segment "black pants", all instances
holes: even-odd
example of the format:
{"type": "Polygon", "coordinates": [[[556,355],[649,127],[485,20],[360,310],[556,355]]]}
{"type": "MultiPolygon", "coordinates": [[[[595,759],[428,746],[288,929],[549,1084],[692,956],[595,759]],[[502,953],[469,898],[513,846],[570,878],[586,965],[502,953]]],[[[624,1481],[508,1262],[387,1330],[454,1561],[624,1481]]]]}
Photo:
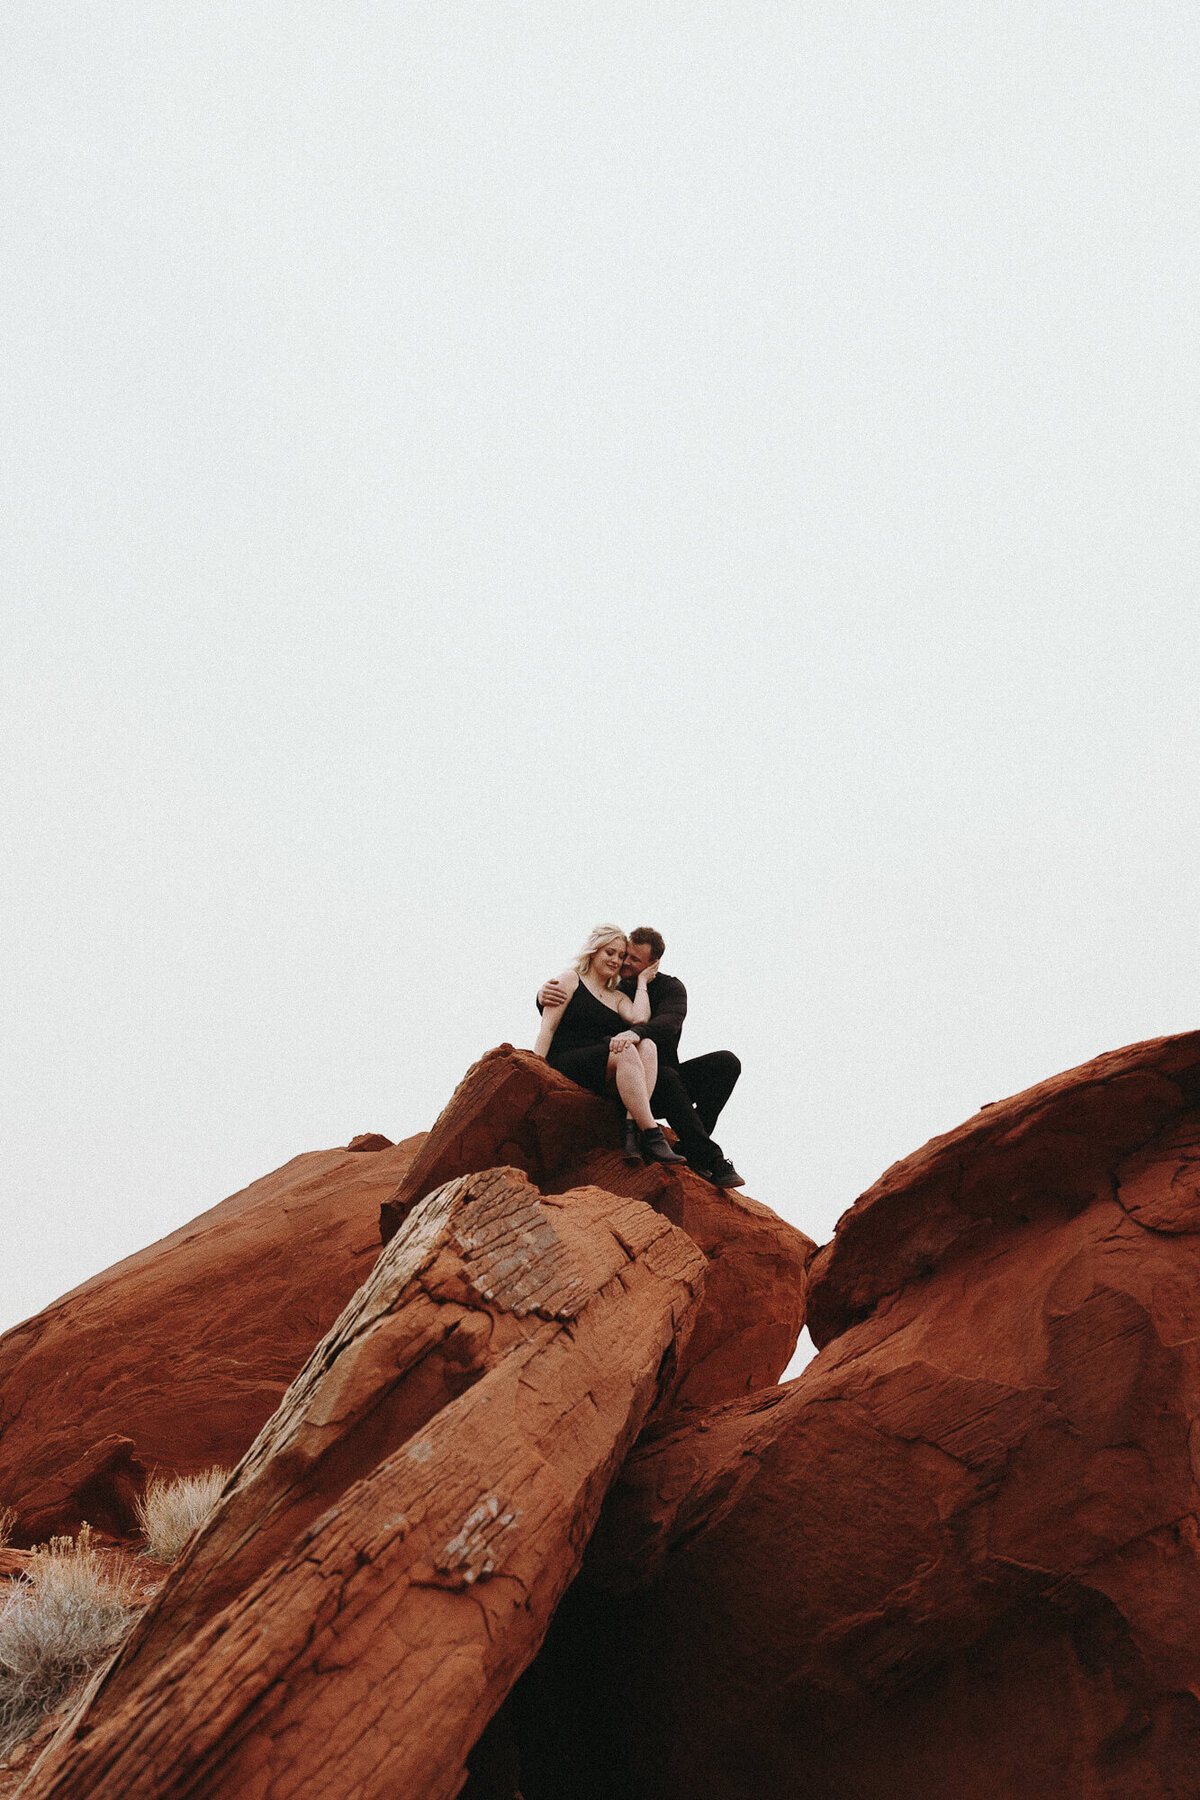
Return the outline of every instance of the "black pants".
{"type": "Polygon", "coordinates": [[[730,1051],[716,1051],[676,1065],[661,1064],[651,1104],[655,1116],[666,1120],[678,1137],[681,1152],[698,1168],[711,1169],[724,1155],[711,1136],[720,1113],[732,1092],[741,1072],[740,1060],[730,1051]]]}

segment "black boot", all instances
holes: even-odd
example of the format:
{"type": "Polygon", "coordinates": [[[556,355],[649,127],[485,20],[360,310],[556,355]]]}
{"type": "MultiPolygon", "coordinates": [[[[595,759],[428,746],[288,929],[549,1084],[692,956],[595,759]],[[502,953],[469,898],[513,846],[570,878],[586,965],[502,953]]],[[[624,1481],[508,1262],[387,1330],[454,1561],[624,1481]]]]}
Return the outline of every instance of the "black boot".
{"type": "Polygon", "coordinates": [[[641,1132],[641,1143],[643,1155],[649,1160],[670,1164],[684,1164],[686,1159],[674,1151],[668,1143],[661,1128],[656,1124],[652,1129],[641,1132]]]}
{"type": "Polygon", "coordinates": [[[641,1145],[641,1133],[636,1123],[631,1117],[627,1116],[624,1122],[624,1155],[626,1160],[632,1163],[641,1163],[643,1159],[641,1145]]]}

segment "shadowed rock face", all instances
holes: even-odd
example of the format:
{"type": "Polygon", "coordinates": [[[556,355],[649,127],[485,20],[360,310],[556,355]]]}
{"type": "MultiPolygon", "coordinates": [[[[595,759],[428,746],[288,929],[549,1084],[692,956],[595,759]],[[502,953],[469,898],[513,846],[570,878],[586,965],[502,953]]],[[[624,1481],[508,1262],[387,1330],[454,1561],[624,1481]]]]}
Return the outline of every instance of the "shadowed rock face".
{"type": "Polygon", "coordinates": [[[138,1457],[132,1440],[114,1435],[98,1440],[81,1456],[23,1493],[18,1532],[31,1543],[44,1543],[54,1535],[75,1535],[84,1523],[118,1538],[137,1531],[136,1505],[145,1488],[148,1470],[138,1457]]]}
{"type": "Polygon", "coordinates": [[[705,1261],[688,1237],[646,1206],[590,1187],[543,1199],[518,1170],[499,1169],[451,1181],[418,1203],[243,1461],[217,1509],[83,1713],[39,1763],[27,1791],[50,1800],[163,1800],[237,1795],[240,1800],[393,1800],[397,1794],[449,1798],[461,1788],[469,1753],[535,1649],[576,1567],[607,1488],[652,1405],[668,1390],[704,1278],[705,1261]]]}
{"type": "Polygon", "coordinates": [[[1200,1539],[1194,1451],[1200,1407],[1200,1110],[1194,1100],[1200,1034],[1118,1052],[1003,1104],[896,1167],[849,1213],[820,1259],[812,1296],[826,1348],[794,1383],[652,1428],[630,1458],[543,1654],[514,1698],[525,1800],[565,1791],[672,1799],[820,1796],[822,1800],[1046,1800],[1066,1793],[1101,1800],[1194,1796],[1200,1764],[1200,1539]],[[548,1743],[536,1697],[551,1693],[573,1731],[548,1743]],[[592,1646],[587,1680],[576,1679],[583,1642],[592,1646]],[[617,1753],[603,1749],[623,1717],[617,1753]]]}
{"type": "Polygon", "coordinates": [[[77,1527],[82,1517],[119,1534],[133,1528],[132,1505],[149,1468],[171,1473],[235,1463],[275,1408],[294,1375],[377,1260],[377,1211],[423,1140],[419,1137],[371,1156],[331,1150],[300,1156],[166,1238],[98,1275],[0,1338],[0,1503],[17,1507],[16,1543],[31,1543],[77,1527]]]}
{"type": "Polygon", "coordinates": [[[816,1245],[766,1207],[737,1191],[721,1192],[680,1165],[630,1165],[618,1154],[619,1115],[615,1106],[577,1086],[533,1054],[504,1045],[481,1059],[461,1082],[401,1182],[381,1210],[381,1233],[386,1241],[419,1198],[448,1178],[498,1163],[514,1163],[546,1193],[592,1184],[649,1203],[691,1237],[709,1259],[705,1293],[689,1345],[681,1359],[677,1405],[708,1404],[776,1382],[791,1358],[805,1320],[806,1271],[816,1245]]]}

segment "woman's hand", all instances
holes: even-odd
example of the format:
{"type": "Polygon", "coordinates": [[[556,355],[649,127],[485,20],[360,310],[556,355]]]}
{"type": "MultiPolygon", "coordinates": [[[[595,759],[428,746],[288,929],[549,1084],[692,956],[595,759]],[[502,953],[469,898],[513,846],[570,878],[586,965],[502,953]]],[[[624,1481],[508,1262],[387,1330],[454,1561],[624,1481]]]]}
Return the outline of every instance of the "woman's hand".
{"type": "Polygon", "coordinates": [[[646,987],[655,978],[659,970],[659,961],[655,960],[638,974],[638,987],[646,987]]]}

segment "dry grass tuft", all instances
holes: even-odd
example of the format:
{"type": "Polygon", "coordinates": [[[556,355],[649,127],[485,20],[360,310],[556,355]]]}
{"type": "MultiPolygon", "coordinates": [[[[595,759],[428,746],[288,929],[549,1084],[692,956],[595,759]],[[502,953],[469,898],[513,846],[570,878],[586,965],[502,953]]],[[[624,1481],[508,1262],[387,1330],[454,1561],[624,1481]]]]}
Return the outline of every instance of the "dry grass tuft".
{"type": "Polygon", "coordinates": [[[228,1479],[229,1471],[219,1467],[213,1467],[196,1475],[164,1479],[153,1476],[137,1506],[137,1516],[145,1538],[145,1554],[163,1563],[173,1563],[210,1513],[228,1479]]]}
{"type": "Polygon", "coordinates": [[[8,1546],[17,1517],[16,1510],[10,1506],[2,1506],[0,1510],[0,1550],[8,1546]]]}
{"type": "Polygon", "coordinates": [[[32,1553],[27,1573],[12,1584],[9,1594],[0,1605],[0,1760],[35,1729],[41,1718],[63,1701],[73,1686],[114,1651],[132,1620],[137,1597],[133,1583],[92,1547],[90,1527],[84,1523],[77,1539],[55,1538],[32,1553]]]}

